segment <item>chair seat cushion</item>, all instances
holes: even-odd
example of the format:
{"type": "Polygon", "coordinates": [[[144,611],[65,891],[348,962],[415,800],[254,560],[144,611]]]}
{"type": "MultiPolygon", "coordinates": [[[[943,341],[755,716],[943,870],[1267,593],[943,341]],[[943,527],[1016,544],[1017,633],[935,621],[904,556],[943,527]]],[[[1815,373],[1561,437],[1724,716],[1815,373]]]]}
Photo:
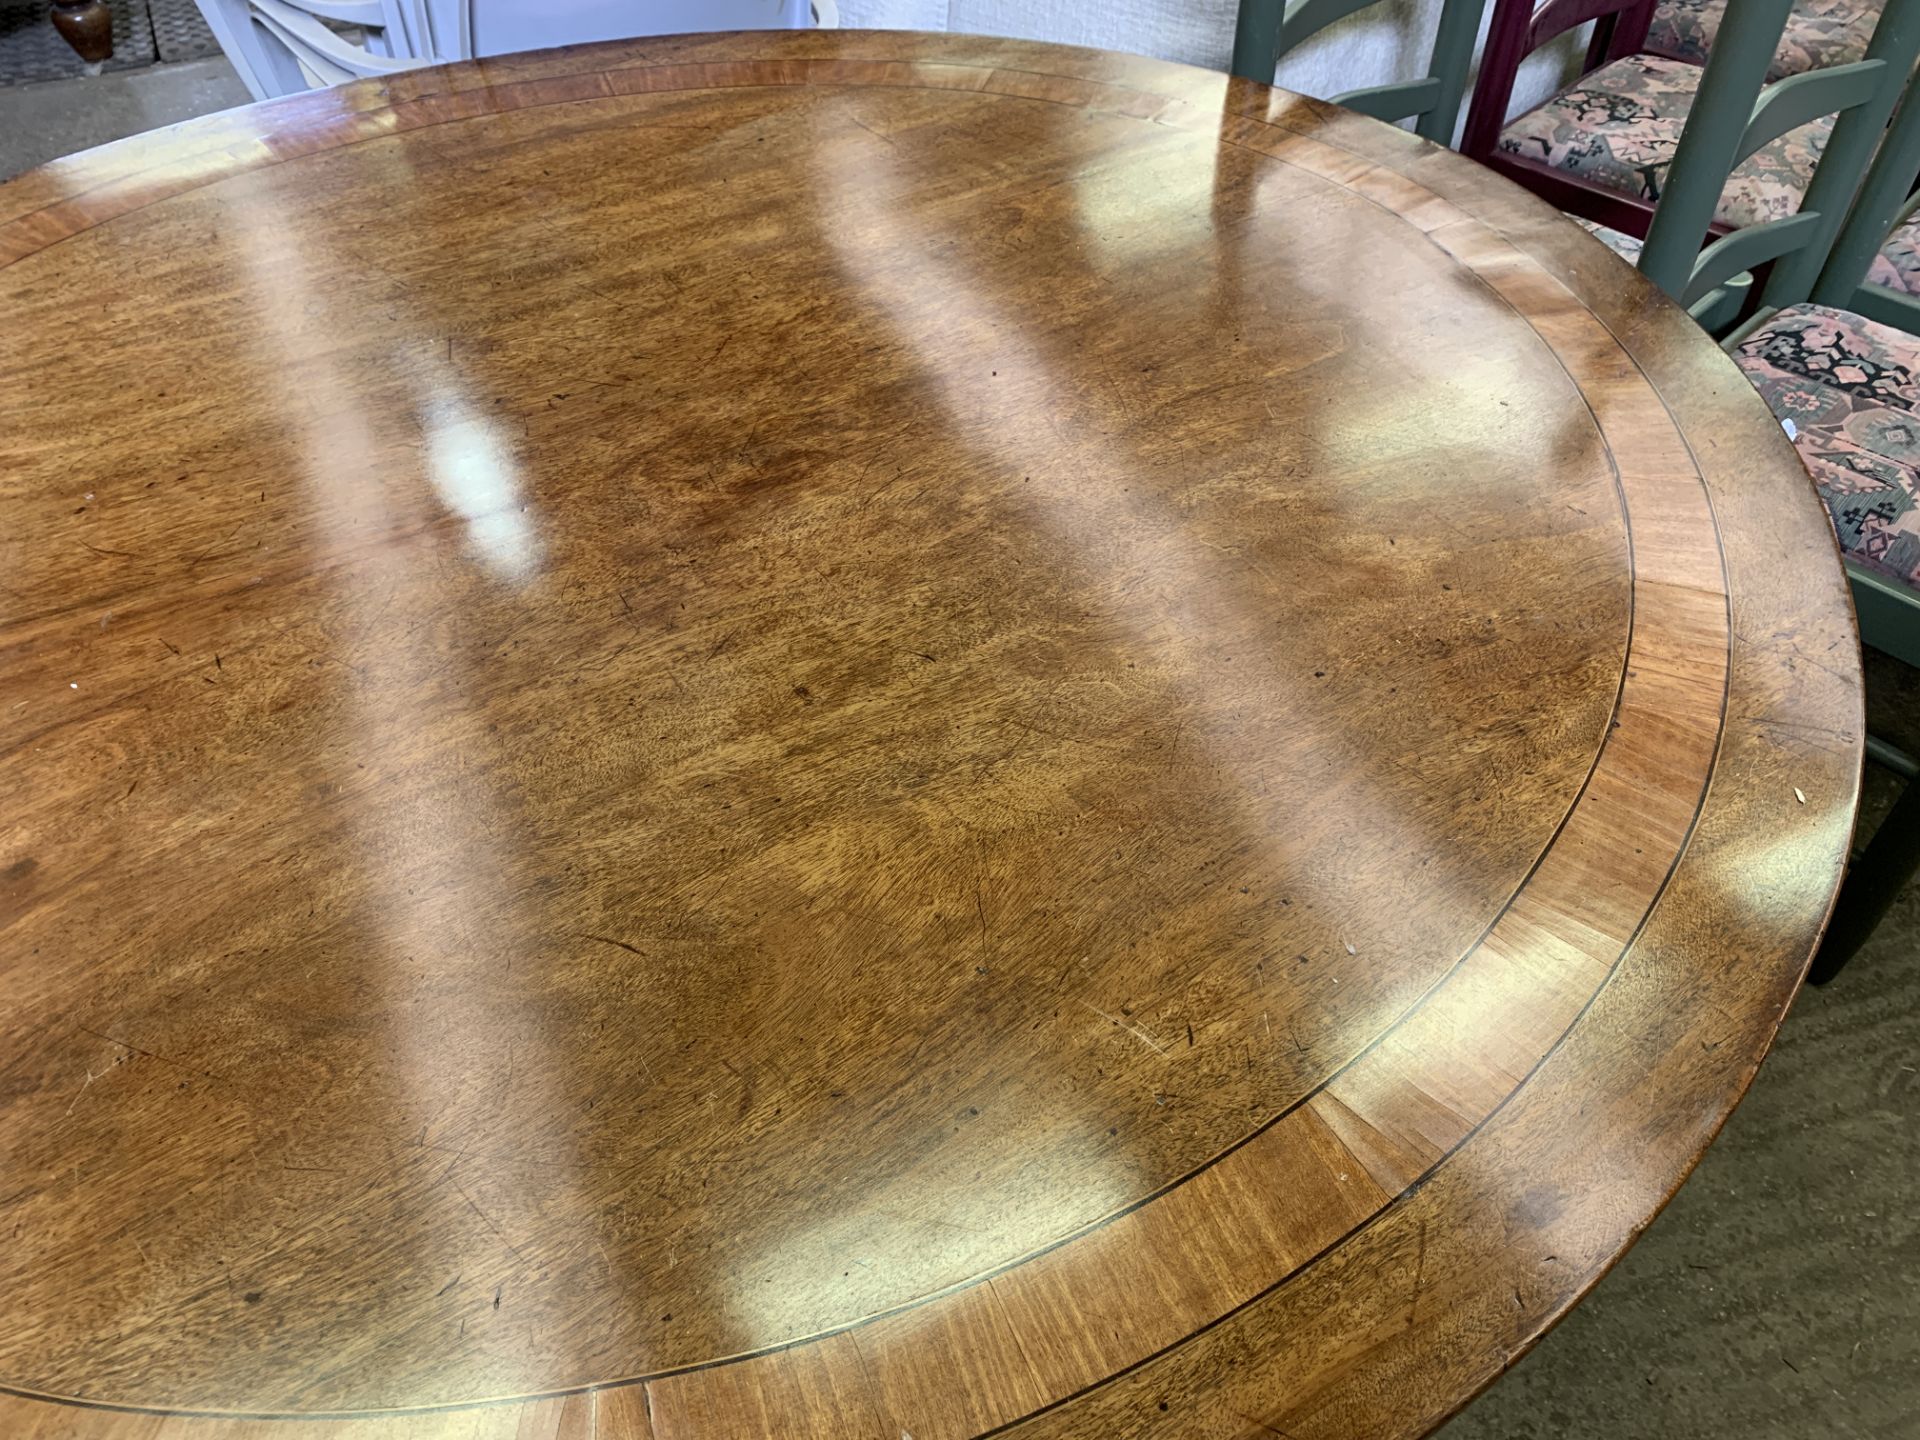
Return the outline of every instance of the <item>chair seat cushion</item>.
{"type": "Polygon", "coordinates": [[[1576,222],[1630,264],[1637,265],[1644,246],[1644,240],[1578,216],[1569,216],[1576,222]]]}
{"type": "MultiPolygon", "coordinates": [[[[1698,67],[1652,55],[1633,55],[1604,65],[1506,127],[1498,141],[1499,150],[1565,171],[1592,184],[1653,203],[1659,199],[1700,75],[1698,67]]],[[[1789,132],[1746,159],[1731,175],[1716,208],[1716,219],[1733,229],[1789,216],[1795,212],[1834,124],[1828,115],[1789,132]]]]}
{"type": "Polygon", "coordinates": [[[1874,259],[1867,277],[1868,282],[1911,295],[1920,295],[1920,213],[1897,225],[1874,259]]]}
{"type": "Polygon", "coordinates": [[[1843,311],[1808,304],[1783,310],[1737,348],[1736,360],[1779,418],[1792,424],[1794,442],[1828,508],[1842,548],[1849,558],[1903,585],[1920,586],[1920,413],[1920,338],[1843,311]]]}
{"type": "MultiPolygon", "coordinates": [[[[1768,74],[1769,80],[1856,61],[1863,58],[1882,7],[1878,0],[1796,0],[1768,74]]],[[[1703,66],[1724,19],[1728,0],[1660,0],[1646,42],[1647,50],[1703,66]]]]}

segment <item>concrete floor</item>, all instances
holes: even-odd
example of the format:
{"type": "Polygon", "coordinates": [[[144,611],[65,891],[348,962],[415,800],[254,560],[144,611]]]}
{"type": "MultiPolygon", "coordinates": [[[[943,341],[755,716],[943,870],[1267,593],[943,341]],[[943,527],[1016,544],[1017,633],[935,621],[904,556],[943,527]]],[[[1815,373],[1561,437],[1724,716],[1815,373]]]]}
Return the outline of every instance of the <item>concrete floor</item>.
{"type": "Polygon", "coordinates": [[[224,57],[106,73],[98,77],[58,80],[0,88],[0,179],[79,150],[248,102],[252,99],[224,57]]]}
{"type": "MultiPolygon", "coordinates": [[[[1444,1440],[1819,1440],[1920,1440],[1920,952],[1920,886],[1908,892],[1872,942],[1830,988],[1803,993],[1747,1101],[1665,1214],[1597,1290],[1523,1362],[1444,1431],[1444,1440]]],[[[0,90],[0,178],[59,155],[248,100],[225,60],[216,59],[0,90]]],[[[1920,753],[1920,674],[1870,655],[1873,728],[1920,753]]],[[[1891,804],[1891,779],[1869,772],[1869,819],[1891,804]]]]}

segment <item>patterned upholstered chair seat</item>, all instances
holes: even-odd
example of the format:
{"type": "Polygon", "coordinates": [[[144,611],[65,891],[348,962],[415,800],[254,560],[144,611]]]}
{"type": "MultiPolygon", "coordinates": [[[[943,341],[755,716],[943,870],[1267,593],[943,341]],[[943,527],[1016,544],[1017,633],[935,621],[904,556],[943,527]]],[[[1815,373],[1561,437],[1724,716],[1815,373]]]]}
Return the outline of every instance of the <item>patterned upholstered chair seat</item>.
{"type": "MultiPolygon", "coordinates": [[[[1497,143],[1500,151],[1561,170],[1594,185],[1648,201],[1659,199],[1701,72],[1699,67],[1643,53],[1611,62],[1505,127],[1497,143]]],[[[1716,211],[1716,220],[1733,229],[1795,213],[1834,123],[1830,115],[1788,132],[1744,161],[1731,175],[1716,211]]]]}
{"type": "Polygon", "coordinates": [[[1736,360],[1779,418],[1792,424],[1797,448],[1827,505],[1843,550],[1850,559],[1900,584],[1920,588],[1920,512],[1920,338],[1845,312],[1811,304],[1784,309],[1738,348],[1736,360]]]}
{"type": "Polygon", "coordinates": [[[1637,265],[1644,246],[1644,240],[1578,216],[1569,216],[1577,223],[1629,263],[1637,265]]]}
{"type": "Polygon", "coordinates": [[[1867,282],[1911,295],[1920,295],[1920,213],[1901,223],[1891,234],[1872,263],[1867,278],[1867,282]]]}
{"type": "MultiPolygon", "coordinates": [[[[1881,8],[1877,0],[1797,0],[1768,75],[1769,80],[1856,61],[1863,57],[1881,8]]],[[[1702,66],[1725,16],[1728,0],[1660,0],[1644,48],[1702,66]]]]}

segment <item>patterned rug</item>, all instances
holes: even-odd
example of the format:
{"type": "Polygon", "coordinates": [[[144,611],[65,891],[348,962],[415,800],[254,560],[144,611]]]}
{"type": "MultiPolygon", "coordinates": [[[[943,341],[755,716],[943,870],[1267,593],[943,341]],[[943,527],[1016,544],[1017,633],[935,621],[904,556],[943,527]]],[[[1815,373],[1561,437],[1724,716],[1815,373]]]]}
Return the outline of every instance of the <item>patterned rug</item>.
{"type": "Polygon", "coordinates": [[[161,61],[181,61],[213,56],[220,53],[218,43],[203,19],[195,0],[146,0],[161,61]]]}

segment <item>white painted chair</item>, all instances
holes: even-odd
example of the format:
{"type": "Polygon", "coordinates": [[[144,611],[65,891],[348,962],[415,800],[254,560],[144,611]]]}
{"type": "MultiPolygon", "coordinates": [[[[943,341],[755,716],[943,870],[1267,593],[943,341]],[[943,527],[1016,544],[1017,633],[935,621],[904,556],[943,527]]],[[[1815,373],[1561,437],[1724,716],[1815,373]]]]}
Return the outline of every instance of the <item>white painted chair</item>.
{"type": "Polygon", "coordinates": [[[418,64],[413,32],[426,24],[423,0],[196,0],[222,50],[255,99],[264,99],[362,76],[388,73],[418,64]],[[327,27],[326,20],[360,28],[362,40],[357,44],[327,27]]]}
{"type": "Polygon", "coordinates": [[[440,62],[607,39],[713,30],[838,27],[836,0],[196,0],[217,41],[256,100],[440,62]],[[328,27],[326,20],[359,27],[365,38],[359,45],[328,27]]]}
{"type": "Polygon", "coordinates": [[[610,39],[689,32],[760,29],[838,28],[835,0],[418,0],[428,12],[434,59],[451,60],[610,39]]]}

